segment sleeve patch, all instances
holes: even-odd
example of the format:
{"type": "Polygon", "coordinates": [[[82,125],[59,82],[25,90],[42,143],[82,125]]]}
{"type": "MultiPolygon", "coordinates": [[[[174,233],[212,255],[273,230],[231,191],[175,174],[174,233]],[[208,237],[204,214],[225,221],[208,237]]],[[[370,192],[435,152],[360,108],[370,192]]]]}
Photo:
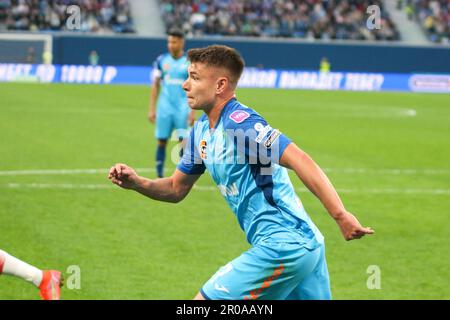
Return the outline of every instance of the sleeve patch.
{"type": "Polygon", "coordinates": [[[281,132],[277,129],[273,129],[270,125],[266,125],[266,126],[259,130],[257,130],[258,134],[255,140],[258,144],[263,144],[265,148],[270,148],[274,142],[278,139],[281,134],[281,132]]]}
{"type": "Polygon", "coordinates": [[[275,129],[268,137],[264,142],[264,145],[266,148],[270,148],[274,142],[278,139],[281,134],[281,132],[279,130],[275,129]]]}
{"type": "Polygon", "coordinates": [[[267,137],[267,135],[274,129],[269,125],[266,126],[262,128],[264,129],[260,130],[256,130],[259,132],[258,135],[255,140],[257,143],[261,143],[263,140],[263,139],[267,137]]]}
{"type": "Polygon", "coordinates": [[[154,67],[152,74],[152,79],[154,80],[156,79],[160,79],[162,75],[161,71],[155,68],[154,67]]]}
{"type": "Polygon", "coordinates": [[[245,120],[250,117],[250,114],[245,111],[239,110],[235,111],[228,117],[236,123],[241,123],[245,120]]]}

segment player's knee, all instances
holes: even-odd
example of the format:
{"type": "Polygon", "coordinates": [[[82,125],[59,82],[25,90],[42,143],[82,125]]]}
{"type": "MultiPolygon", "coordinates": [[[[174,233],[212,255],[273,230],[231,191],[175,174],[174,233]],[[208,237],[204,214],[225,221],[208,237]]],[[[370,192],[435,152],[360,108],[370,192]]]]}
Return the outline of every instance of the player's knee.
{"type": "Polygon", "coordinates": [[[202,292],[198,292],[196,296],[195,296],[193,300],[206,300],[201,293],[202,292]]]}
{"type": "Polygon", "coordinates": [[[167,143],[167,140],[163,139],[159,139],[158,142],[158,146],[162,147],[166,147],[167,143]]]}

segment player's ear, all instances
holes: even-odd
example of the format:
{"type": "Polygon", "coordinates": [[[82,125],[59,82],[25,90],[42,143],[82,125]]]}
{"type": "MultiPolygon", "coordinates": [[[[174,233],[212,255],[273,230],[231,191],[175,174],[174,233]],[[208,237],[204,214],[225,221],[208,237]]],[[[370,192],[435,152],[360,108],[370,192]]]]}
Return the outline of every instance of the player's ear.
{"type": "Polygon", "coordinates": [[[229,80],[225,77],[221,77],[217,80],[216,85],[216,93],[219,94],[223,92],[227,87],[229,84],[229,80]]]}

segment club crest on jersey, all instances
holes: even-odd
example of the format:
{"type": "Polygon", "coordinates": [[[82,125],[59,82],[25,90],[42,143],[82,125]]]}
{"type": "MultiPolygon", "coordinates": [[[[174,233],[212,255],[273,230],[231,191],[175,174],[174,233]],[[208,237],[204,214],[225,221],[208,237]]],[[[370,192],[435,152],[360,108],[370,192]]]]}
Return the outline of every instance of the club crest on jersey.
{"type": "Polygon", "coordinates": [[[250,117],[250,114],[246,112],[241,110],[236,110],[238,111],[235,111],[228,117],[232,120],[237,123],[241,123],[245,120],[250,117]]]}
{"type": "Polygon", "coordinates": [[[163,65],[163,70],[168,71],[170,68],[170,64],[166,63],[164,64],[163,65]]]}
{"type": "Polygon", "coordinates": [[[206,140],[201,140],[200,143],[200,155],[203,160],[206,160],[207,158],[207,152],[206,154],[207,148],[207,144],[206,140]]]}

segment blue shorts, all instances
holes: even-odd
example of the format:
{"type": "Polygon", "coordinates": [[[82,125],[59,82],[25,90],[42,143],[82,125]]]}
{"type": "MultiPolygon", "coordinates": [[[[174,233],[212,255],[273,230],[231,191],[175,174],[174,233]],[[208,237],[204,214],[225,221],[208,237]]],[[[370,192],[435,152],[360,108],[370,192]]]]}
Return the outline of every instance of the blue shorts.
{"type": "Polygon", "coordinates": [[[184,138],[188,136],[188,120],[189,110],[185,111],[180,111],[178,114],[158,112],[156,118],[156,122],[155,135],[157,139],[165,140],[170,139],[173,129],[177,130],[177,134],[178,138],[184,138]]]}
{"type": "Polygon", "coordinates": [[[199,290],[205,299],[222,300],[253,300],[257,299],[268,300],[331,300],[331,294],[328,271],[325,256],[325,248],[323,244],[312,250],[301,247],[297,244],[281,243],[267,243],[256,245],[226,265],[220,268],[216,274],[199,290]]]}

